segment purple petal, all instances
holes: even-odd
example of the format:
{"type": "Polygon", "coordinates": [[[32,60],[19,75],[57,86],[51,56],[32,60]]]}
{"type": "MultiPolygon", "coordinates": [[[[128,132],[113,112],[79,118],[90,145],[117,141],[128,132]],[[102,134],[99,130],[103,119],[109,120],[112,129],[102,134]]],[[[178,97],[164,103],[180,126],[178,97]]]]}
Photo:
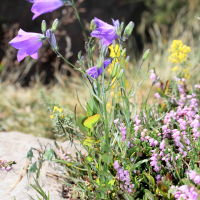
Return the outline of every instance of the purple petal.
{"type": "Polygon", "coordinates": [[[28,34],[26,35],[19,35],[14,38],[14,39],[9,42],[9,44],[11,44],[14,48],[19,49],[25,48],[29,46],[31,46],[38,42],[40,39],[41,34],[28,34]]]}
{"type": "MultiPolygon", "coordinates": [[[[93,66],[95,67],[90,68],[86,71],[92,78],[96,79],[102,72],[102,67],[98,69],[97,70],[97,66],[93,66]]],[[[112,60],[110,58],[108,59],[107,60],[103,62],[104,66],[105,69],[109,64],[110,64],[112,60]]]]}
{"type": "Polygon", "coordinates": [[[30,56],[35,59],[38,59],[38,52],[35,53],[31,55],[30,56]]]}
{"type": "Polygon", "coordinates": [[[53,12],[51,11],[55,10],[60,7],[63,6],[63,1],[61,0],[50,0],[52,1],[46,0],[38,0],[36,1],[35,1],[32,7],[31,11],[35,14],[32,19],[34,19],[40,15],[48,12],[53,12]]]}
{"type": "Polygon", "coordinates": [[[37,42],[33,45],[28,47],[28,48],[25,49],[26,53],[29,55],[35,54],[42,45],[42,41],[38,41],[40,42],[37,42]]]}
{"type": "Polygon", "coordinates": [[[116,20],[116,21],[113,19],[112,19],[114,27],[117,28],[119,28],[120,25],[119,20],[116,20]]]}
{"type": "Polygon", "coordinates": [[[94,20],[95,23],[97,27],[106,29],[110,29],[115,28],[113,26],[95,17],[94,20]]]}
{"type": "Polygon", "coordinates": [[[25,52],[25,50],[24,49],[20,49],[18,52],[17,56],[18,62],[19,62],[25,58],[25,57],[29,55],[25,52]]]}

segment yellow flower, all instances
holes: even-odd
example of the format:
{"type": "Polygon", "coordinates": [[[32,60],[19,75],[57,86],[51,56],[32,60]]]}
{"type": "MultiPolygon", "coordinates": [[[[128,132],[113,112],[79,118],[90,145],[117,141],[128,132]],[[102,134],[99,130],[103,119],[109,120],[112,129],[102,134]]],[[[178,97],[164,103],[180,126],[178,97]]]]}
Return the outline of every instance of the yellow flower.
{"type": "Polygon", "coordinates": [[[184,46],[181,40],[174,40],[172,43],[171,47],[172,48],[167,51],[171,52],[171,54],[168,58],[168,60],[173,62],[174,63],[182,63],[187,60],[187,54],[191,51],[189,46],[185,45],[184,46]]]}
{"type": "MultiPolygon", "coordinates": [[[[123,60],[120,60],[120,55],[121,55],[120,51],[120,47],[117,43],[115,46],[115,48],[113,48],[113,45],[110,45],[109,47],[110,53],[110,57],[114,58],[111,64],[109,66],[108,71],[111,75],[112,70],[114,66],[114,63],[115,65],[118,61],[120,64],[120,65],[124,65],[122,64],[125,63],[125,59],[126,55],[123,56],[123,60]]],[[[127,69],[127,66],[126,67],[127,69]]]]}
{"type": "Polygon", "coordinates": [[[58,107],[59,106],[54,106],[53,113],[55,113],[57,111],[61,113],[63,112],[63,109],[58,107]]]}
{"type": "Polygon", "coordinates": [[[185,79],[189,79],[190,77],[190,73],[188,68],[186,68],[182,70],[183,74],[185,79]]]}
{"type": "Polygon", "coordinates": [[[177,71],[178,70],[178,66],[174,66],[176,67],[172,68],[172,71],[177,71]]]}
{"type": "Polygon", "coordinates": [[[49,117],[52,119],[55,117],[52,115],[49,117]]]}

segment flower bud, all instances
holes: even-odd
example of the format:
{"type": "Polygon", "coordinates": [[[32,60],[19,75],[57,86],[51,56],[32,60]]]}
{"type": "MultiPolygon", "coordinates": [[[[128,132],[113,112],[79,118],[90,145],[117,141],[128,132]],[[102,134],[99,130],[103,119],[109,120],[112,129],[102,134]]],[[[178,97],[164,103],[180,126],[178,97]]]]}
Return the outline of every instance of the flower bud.
{"type": "Polygon", "coordinates": [[[47,21],[43,20],[41,26],[41,28],[43,35],[46,31],[46,22],[47,21]]]}
{"type": "Polygon", "coordinates": [[[95,50],[96,45],[95,45],[91,48],[92,52],[95,50]]]}
{"type": "Polygon", "coordinates": [[[124,49],[123,50],[121,54],[122,58],[126,53],[126,48],[124,49]]]}
{"type": "Polygon", "coordinates": [[[52,34],[51,43],[52,47],[55,52],[55,50],[58,51],[58,48],[56,40],[54,33],[52,34]]]}
{"type": "Polygon", "coordinates": [[[95,19],[91,20],[90,27],[90,31],[92,31],[96,29],[96,25],[94,21],[94,20],[95,19]]]}
{"type": "Polygon", "coordinates": [[[116,63],[113,68],[111,73],[111,77],[113,78],[117,75],[117,71],[118,72],[120,68],[120,64],[118,63],[116,63]]]}
{"type": "Polygon", "coordinates": [[[100,69],[102,67],[104,60],[104,58],[102,57],[98,59],[97,64],[97,69],[100,69]]]}
{"type": "Polygon", "coordinates": [[[147,58],[150,52],[150,49],[148,49],[144,54],[142,58],[142,59],[144,62],[147,58]]]}
{"type": "Polygon", "coordinates": [[[121,69],[116,78],[118,80],[120,80],[122,77],[124,73],[124,69],[121,69]]]}
{"type": "Polygon", "coordinates": [[[122,21],[120,27],[122,31],[124,27],[124,21],[123,23],[122,21]]]}
{"type": "Polygon", "coordinates": [[[130,56],[127,56],[125,60],[125,64],[129,64],[128,63],[130,59],[130,56]]]}
{"type": "Polygon", "coordinates": [[[58,19],[55,19],[54,21],[51,29],[52,33],[55,32],[56,29],[58,25],[58,21],[59,23],[58,19]]]}
{"type": "Polygon", "coordinates": [[[79,51],[78,54],[78,60],[79,58],[80,60],[81,56],[82,51],[79,51]]]}
{"type": "Polygon", "coordinates": [[[134,22],[130,21],[132,22],[129,22],[129,23],[126,27],[124,31],[124,37],[123,35],[124,39],[127,39],[131,34],[133,30],[134,26],[134,22]]]}

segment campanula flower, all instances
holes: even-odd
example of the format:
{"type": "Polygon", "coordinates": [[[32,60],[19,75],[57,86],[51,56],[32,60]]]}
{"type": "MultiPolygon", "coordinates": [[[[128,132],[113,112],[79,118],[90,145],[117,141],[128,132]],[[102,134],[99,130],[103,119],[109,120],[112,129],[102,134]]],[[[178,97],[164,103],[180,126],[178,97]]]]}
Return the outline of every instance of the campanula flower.
{"type": "Polygon", "coordinates": [[[51,11],[55,10],[64,5],[65,2],[66,4],[66,1],[64,0],[27,0],[32,3],[33,3],[32,9],[31,10],[34,14],[33,18],[32,19],[34,20],[36,18],[40,15],[48,12],[53,12],[51,11]]]}
{"type": "Polygon", "coordinates": [[[38,50],[42,45],[42,43],[45,37],[41,34],[38,33],[26,32],[21,29],[20,29],[17,36],[9,42],[13,47],[19,50],[17,56],[18,62],[19,62],[27,56],[30,55],[32,58],[37,59],[38,59],[38,50]]]}
{"type": "MultiPolygon", "coordinates": [[[[88,70],[85,71],[93,78],[96,79],[102,72],[102,68],[101,66],[98,70],[97,68],[97,65],[93,67],[88,69],[88,70]]],[[[104,69],[111,63],[112,59],[110,58],[106,60],[103,62],[104,69]]]]}
{"type": "Polygon", "coordinates": [[[113,23],[114,26],[111,25],[106,23],[99,19],[95,17],[94,20],[94,22],[98,28],[94,30],[91,34],[93,37],[100,38],[103,44],[104,45],[105,45],[109,46],[112,42],[114,40],[118,38],[117,32],[115,32],[119,29],[120,23],[119,25],[119,20],[116,20],[116,21],[112,19],[113,23]]]}

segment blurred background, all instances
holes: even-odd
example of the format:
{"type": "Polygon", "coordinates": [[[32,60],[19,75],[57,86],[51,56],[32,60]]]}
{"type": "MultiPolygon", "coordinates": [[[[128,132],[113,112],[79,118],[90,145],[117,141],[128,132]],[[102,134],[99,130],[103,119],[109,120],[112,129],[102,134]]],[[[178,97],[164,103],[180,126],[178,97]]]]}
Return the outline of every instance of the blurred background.
{"type": "MultiPolygon", "coordinates": [[[[75,91],[75,87],[78,90],[80,99],[84,102],[88,97],[86,89],[83,85],[80,75],[68,65],[52,51],[46,40],[39,52],[39,59],[35,60],[29,57],[18,63],[17,58],[17,50],[7,43],[16,36],[20,28],[27,32],[34,32],[41,33],[41,24],[42,20],[46,20],[47,24],[47,28],[51,28],[53,20],[59,18],[59,24],[55,33],[60,52],[71,63],[76,64],[77,55],[80,50],[85,54],[85,38],[72,7],[65,6],[50,13],[44,14],[32,21],[31,3],[25,0],[2,0],[0,3],[0,92],[1,99],[0,104],[0,131],[9,131],[13,130],[45,137],[53,138],[53,126],[49,114],[45,110],[45,105],[42,103],[39,90],[43,90],[46,96],[62,106],[66,111],[74,109],[75,104],[78,103],[75,91]]],[[[135,72],[141,61],[142,54],[150,47],[151,53],[141,71],[139,79],[143,77],[149,63],[151,68],[155,68],[156,72],[164,82],[175,75],[171,72],[173,64],[168,61],[168,50],[173,40],[178,39],[183,41],[183,43],[191,47],[190,59],[192,64],[191,73],[191,77],[188,82],[198,81],[199,63],[200,19],[200,7],[199,0],[170,0],[166,1],[160,0],[103,0],[99,1],[95,0],[76,0],[76,5],[82,20],[89,33],[90,21],[95,17],[99,18],[108,23],[113,24],[111,18],[120,20],[127,24],[132,20],[135,24],[134,30],[132,35],[125,44],[130,60],[127,76],[129,80],[133,79],[135,72]]],[[[143,85],[137,94],[139,102],[153,81],[149,79],[143,85]]],[[[79,113],[82,109],[77,107],[79,113]]]]}

